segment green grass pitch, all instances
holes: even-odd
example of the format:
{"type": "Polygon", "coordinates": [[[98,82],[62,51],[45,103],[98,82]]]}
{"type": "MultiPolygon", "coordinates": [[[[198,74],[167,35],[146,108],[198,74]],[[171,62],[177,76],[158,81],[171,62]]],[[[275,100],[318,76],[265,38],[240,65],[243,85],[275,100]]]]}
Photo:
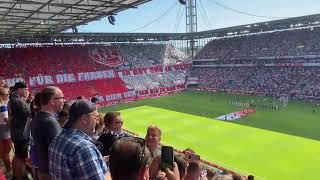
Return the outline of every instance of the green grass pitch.
{"type": "Polygon", "coordinates": [[[283,180],[290,179],[320,179],[319,167],[320,159],[319,153],[320,151],[320,110],[316,108],[316,113],[311,113],[315,107],[311,104],[304,102],[292,101],[285,110],[279,112],[269,111],[258,111],[254,114],[242,119],[231,122],[226,122],[218,120],[214,120],[214,118],[240,109],[231,105],[230,101],[235,98],[243,100],[262,99],[259,97],[195,91],[188,91],[179,94],[152,99],[148,99],[131,103],[109,107],[105,107],[101,109],[102,112],[118,110],[122,112],[125,128],[133,131],[144,137],[147,125],[159,125],[163,131],[162,143],[171,145],[180,150],[190,147],[200,154],[202,159],[205,159],[243,174],[254,174],[257,179],[283,180]]]}

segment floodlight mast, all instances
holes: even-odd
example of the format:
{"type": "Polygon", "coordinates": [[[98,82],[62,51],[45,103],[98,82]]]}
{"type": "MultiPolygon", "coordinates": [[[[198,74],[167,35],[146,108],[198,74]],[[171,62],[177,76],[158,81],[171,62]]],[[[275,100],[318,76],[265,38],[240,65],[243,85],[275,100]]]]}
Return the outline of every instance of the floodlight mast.
{"type": "MultiPolygon", "coordinates": [[[[197,31],[197,0],[185,0],[186,2],[185,7],[186,5],[186,33],[196,33],[197,31]]],[[[196,44],[196,42],[194,38],[190,38],[192,39],[188,40],[187,47],[187,52],[189,56],[193,59],[197,49],[196,44]]]]}

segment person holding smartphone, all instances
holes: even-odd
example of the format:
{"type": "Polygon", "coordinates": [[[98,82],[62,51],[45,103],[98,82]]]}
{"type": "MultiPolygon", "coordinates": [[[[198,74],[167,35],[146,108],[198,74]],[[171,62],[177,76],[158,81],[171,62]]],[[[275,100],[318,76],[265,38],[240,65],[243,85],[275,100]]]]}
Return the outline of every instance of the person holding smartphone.
{"type": "Polygon", "coordinates": [[[162,146],[161,149],[161,156],[156,157],[152,162],[150,166],[149,172],[150,176],[149,180],[184,180],[182,179],[181,178],[179,168],[176,162],[174,162],[174,156],[173,147],[169,146],[162,146]]]}
{"type": "Polygon", "coordinates": [[[112,180],[146,180],[150,179],[161,180],[179,180],[179,173],[178,168],[176,163],[173,164],[173,168],[171,171],[168,167],[163,171],[159,171],[156,176],[149,176],[149,167],[154,166],[160,167],[160,159],[158,156],[156,161],[155,160],[150,166],[150,153],[148,149],[145,145],[145,140],[141,138],[133,137],[125,137],[116,141],[112,146],[110,150],[110,154],[109,161],[110,171],[112,180]],[[155,165],[154,162],[157,162],[155,165]]]}

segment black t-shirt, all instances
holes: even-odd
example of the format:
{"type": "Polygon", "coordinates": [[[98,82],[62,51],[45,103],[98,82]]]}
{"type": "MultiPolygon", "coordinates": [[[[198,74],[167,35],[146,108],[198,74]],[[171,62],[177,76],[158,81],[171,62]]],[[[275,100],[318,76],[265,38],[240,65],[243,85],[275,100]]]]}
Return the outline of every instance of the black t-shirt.
{"type": "Polygon", "coordinates": [[[48,149],[51,142],[61,131],[61,129],[60,125],[54,117],[54,116],[46,112],[39,111],[34,118],[31,123],[31,130],[33,139],[36,149],[39,160],[39,168],[41,172],[48,173],[48,149]]]}
{"type": "Polygon", "coordinates": [[[23,140],[30,139],[30,129],[26,129],[28,128],[28,119],[31,118],[31,112],[29,104],[22,98],[18,95],[17,94],[13,94],[10,98],[10,100],[8,104],[9,117],[10,121],[10,125],[11,137],[14,141],[17,140],[23,140]]]}
{"type": "Polygon", "coordinates": [[[123,137],[129,137],[129,135],[123,132],[117,134],[110,131],[109,131],[102,133],[98,139],[96,145],[98,148],[100,152],[103,156],[110,155],[110,149],[114,142],[123,137]]]}

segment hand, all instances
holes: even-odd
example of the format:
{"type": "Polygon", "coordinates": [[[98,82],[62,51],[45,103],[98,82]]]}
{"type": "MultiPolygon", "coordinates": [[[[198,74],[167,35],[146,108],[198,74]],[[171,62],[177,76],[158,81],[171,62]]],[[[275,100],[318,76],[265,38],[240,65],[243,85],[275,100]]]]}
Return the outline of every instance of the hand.
{"type": "Polygon", "coordinates": [[[149,167],[149,173],[150,177],[156,177],[160,169],[161,161],[161,160],[160,156],[159,156],[155,158],[152,162],[149,167]]]}
{"type": "Polygon", "coordinates": [[[159,170],[157,176],[154,178],[157,180],[168,180],[166,176],[166,173],[163,172],[159,170]]]}
{"type": "Polygon", "coordinates": [[[180,176],[177,164],[176,163],[175,161],[173,164],[173,169],[172,171],[168,168],[165,169],[166,176],[168,180],[180,180],[180,176]]]}
{"type": "Polygon", "coordinates": [[[107,156],[103,156],[103,158],[106,164],[110,163],[109,162],[109,155],[107,156]]]}
{"type": "Polygon", "coordinates": [[[105,180],[112,180],[110,172],[107,172],[105,176],[105,180]]]}

